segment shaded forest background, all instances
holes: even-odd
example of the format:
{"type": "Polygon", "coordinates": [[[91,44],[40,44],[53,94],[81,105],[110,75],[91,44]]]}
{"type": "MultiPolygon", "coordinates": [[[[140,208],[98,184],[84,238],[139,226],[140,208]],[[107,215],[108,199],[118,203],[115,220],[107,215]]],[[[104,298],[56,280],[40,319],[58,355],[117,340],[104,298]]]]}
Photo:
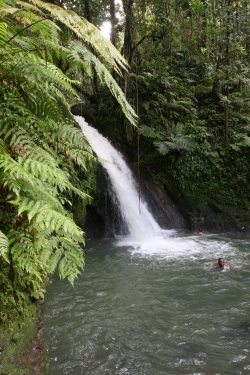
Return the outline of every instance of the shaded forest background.
{"type": "MultiPolygon", "coordinates": [[[[111,4],[107,4],[106,11],[96,12],[95,3],[89,2],[93,9],[93,20],[99,25],[106,19],[110,20],[112,25],[112,41],[124,55],[131,68],[120,83],[128,100],[139,116],[139,159],[140,167],[150,179],[159,184],[167,191],[177,192],[186,199],[205,203],[211,200],[220,204],[227,204],[249,210],[249,104],[249,5],[247,1],[179,1],[124,1],[120,4],[121,18],[113,18],[111,4]]],[[[83,116],[91,123],[118,141],[134,164],[138,163],[138,134],[136,129],[125,119],[106,89],[96,87],[92,95],[85,95],[88,99],[82,110],[83,116]]]]}
{"type": "Polygon", "coordinates": [[[84,233],[77,223],[95,196],[96,160],[88,143],[75,123],[72,114],[82,114],[87,121],[118,144],[134,168],[174,197],[186,202],[220,206],[227,205],[248,213],[250,209],[249,183],[250,109],[250,5],[248,1],[216,0],[142,0],[102,1],[92,0],[43,2],[39,0],[24,1],[0,0],[0,185],[0,273],[1,327],[6,328],[10,320],[23,319],[28,310],[27,306],[43,296],[50,276],[57,268],[61,278],[67,277],[72,284],[84,265],[84,233]],[[104,38],[98,30],[104,22],[111,22],[111,42],[104,38]]]}

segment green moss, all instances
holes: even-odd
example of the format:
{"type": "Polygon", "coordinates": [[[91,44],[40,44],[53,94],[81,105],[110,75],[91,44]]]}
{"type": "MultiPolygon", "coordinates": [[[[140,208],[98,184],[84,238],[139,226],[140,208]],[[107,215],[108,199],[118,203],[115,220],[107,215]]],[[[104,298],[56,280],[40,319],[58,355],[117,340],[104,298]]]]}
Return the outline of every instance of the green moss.
{"type": "Polygon", "coordinates": [[[48,374],[48,367],[46,363],[46,355],[45,346],[43,342],[43,337],[37,335],[39,325],[40,325],[39,321],[41,318],[41,307],[36,303],[31,303],[26,306],[22,316],[17,317],[13,320],[0,324],[0,346],[4,348],[0,355],[0,374],[5,375],[23,375],[34,374],[34,366],[39,366],[44,368],[43,375],[48,374]]]}

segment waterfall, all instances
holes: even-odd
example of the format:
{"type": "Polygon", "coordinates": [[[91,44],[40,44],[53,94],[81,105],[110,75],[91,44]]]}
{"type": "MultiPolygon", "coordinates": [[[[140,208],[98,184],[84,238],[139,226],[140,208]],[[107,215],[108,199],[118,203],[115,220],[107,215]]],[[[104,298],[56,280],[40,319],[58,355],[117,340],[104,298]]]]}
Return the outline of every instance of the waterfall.
{"type": "Polygon", "coordinates": [[[75,119],[79,124],[83,133],[88,140],[93,150],[99,159],[100,162],[107,172],[110,178],[111,183],[116,195],[120,207],[121,213],[127,225],[131,240],[136,241],[144,241],[148,238],[152,238],[156,231],[160,229],[160,228],[148,210],[146,203],[139,199],[139,196],[137,187],[131,171],[127,165],[121,153],[114,148],[108,140],[104,137],[95,129],[87,124],[82,116],[76,116],[75,119]]]}

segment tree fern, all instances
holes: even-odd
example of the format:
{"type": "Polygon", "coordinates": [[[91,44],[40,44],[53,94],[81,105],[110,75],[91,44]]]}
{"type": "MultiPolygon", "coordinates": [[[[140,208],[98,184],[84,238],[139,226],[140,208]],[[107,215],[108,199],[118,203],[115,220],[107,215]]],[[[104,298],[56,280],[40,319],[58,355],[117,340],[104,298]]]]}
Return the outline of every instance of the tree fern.
{"type": "MultiPolygon", "coordinates": [[[[53,19],[57,19],[75,32],[82,39],[93,46],[112,67],[119,71],[119,66],[125,68],[126,64],[125,60],[108,40],[102,36],[100,32],[92,25],[71,11],[67,11],[55,5],[42,2],[38,0],[32,2],[37,6],[50,12],[53,19]]],[[[6,44],[5,49],[13,51],[18,45],[19,51],[17,59],[12,53],[13,68],[8,70],[8,75],[15,70],[19,71],[21,66],[23,71],[36,72],[36,75],[39,75],[39,65],[34,66],[33,70],[29,64],[25,67],[25,60],[29,57],[30,62],[38,59],[40,52],[43,51],[43,60],[47,70],[48,79],[50,74],[50,69],[54,69],[54,81],[57,77],[57,84],[68,80],[64,77],[59,77],[59,70],[52,65],[47,60],[52,44],[46,42],[46,39],[40,38],[36,39],[41,43],[36,42],[35,47],[31,37],[22,39],[23,33],[15,34],[13,29],[13,35],[7,42],[3,39],[2,43],[6,44]],[[27,51],[32,52],[28,57],[27,51]]],[[[31,11],[30,4],[23,2],[18,2],[22,5],[21,9],[16,8],[10,12],[13,16],[17,13],[16,18],[17,22],[22,22],[26,19],[24,29],[29,31],[36,28],[40,21],[39,30],[46,31],[45,35],[48,35],[47,27],[51,26],[50,35],[54,34],[51,31],[58,27],[52,22],[48,23],[48,15],[42,15],[43,18],[31,11]]],[[[105,77],[105,83],[108,84],[112,92],[116,97],[119,103],[121,104],[125,114],[134,124],[136,116],[133,110],[126,101],[122,92],[113,79],[112,83],[112,77],[103,65],[101,69],[105,77]]],[[[99,65],[99,77],[101,77],[100,72],[101,62],[88,52],[88,58],[92,65],[95,58],[94,65],[99,65]]],[[[0,3],[0,12],[8,14],[8,6],[4,3],[0,3]]],[[[35,77],[32,78],[33,73],[31,73],[30,79],[35,81],[35,77]]],[[[68,49],[68,54],[72,59],[72,55],[68,49]]],[[[66,55],[64,52],[64,59],[66,55]]],[[[54,51],[56,50],[54,45],[54,51]]]]}
{"type": "Polygon", "coordinates": [[[127,67],[127,63],[110,42],[105,39],[97,29],[75,13],[38,0],[27,2],[11,0],[7,2],[0,0],[0,183],[1,187],[0,202],[0,271],[2,275],[10,275],[1,279],[3,289],[7,291],[6,298],[16,300],[25,293],[37,297],[44,295],[44,284],[58,266],[60,278],[67,277],[72,284],[84,265],[83,251],[80,244],[84,244],[84,233],[73,219],[76,203],[85,210],[85,206],[90,200],[89,191],[93,190],[95,165],[96,160],[86,139],[75,122],[70,112],[70,106],[81,99],[76,89],[82,85],[82,76],[91,77],[93,64],[101,81],[108,86],[121,105],[124,113],[134,124],[136,120],[136,115],[125,99],[122,92],[108,71],[110,67],[118,72],[127,67]],[[79,48],[63,45],[60,40],[60,27],[62,23],[68,27],[83,41],[79,48]],[[59,61],[70,66],[66,74],[56,65],[59,61]],[[89,51],[90,45],[101,58],[102,62],[89,51]]]}
{"type": "MultiPolygon", "coordinates": [[[[66,10],[56,5],[48,3],[38,0],[31,0],[31,2],[41,9],[44,9],[49,12],[53,19],[58,20],[64,24],[70,29],[79,37],[84,40],[84,42],[90,43],[101,55],[107,62],[119,72],[119,65],[123,68],[127,68],[127,62],[119,53],[112,44],[112,43],[102,36],[100,32],[95,26],[91,24],[85,19],[79,16],[75,12],[68,10],[66,10]]],[[[25,4],[23,1],[23,7],[25,4]]]]}
{"type": "Polygon", "coordinates": [[[123,111],[130,122],[135,125],[137,117],[134,111],[126,100],[124,94],[119,86],[110,73],[94,54],[89,51],[81,42],[75,41],[70,43],[70,48],[82,57],[82,61],[83,60],[90,62],[94,64],[96,72],[99,78],[109,89],[120,105],[123,111]]]}

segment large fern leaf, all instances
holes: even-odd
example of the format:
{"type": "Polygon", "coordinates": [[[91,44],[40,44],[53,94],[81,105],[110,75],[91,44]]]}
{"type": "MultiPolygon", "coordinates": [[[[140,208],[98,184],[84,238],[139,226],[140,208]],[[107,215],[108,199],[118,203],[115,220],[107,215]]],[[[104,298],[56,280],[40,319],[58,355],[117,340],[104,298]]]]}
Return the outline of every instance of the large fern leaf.
{"type": "Polygon", "coordinates": [[[68,10],[66,10],[54,4],[47,3],[39,0],[29,0],[38,7],[44,9],[50,13],[53,18],[58,20],[72,30],[75,34],[86,42],[92,45],[102,56],[109,64],[119,72],[120,72],[119,66],[125,69],[127,66],[127,61],[123,58],[110,41],[106,39],[96,27],[85,19],[79,16],[75,12],[68,10]]]}

